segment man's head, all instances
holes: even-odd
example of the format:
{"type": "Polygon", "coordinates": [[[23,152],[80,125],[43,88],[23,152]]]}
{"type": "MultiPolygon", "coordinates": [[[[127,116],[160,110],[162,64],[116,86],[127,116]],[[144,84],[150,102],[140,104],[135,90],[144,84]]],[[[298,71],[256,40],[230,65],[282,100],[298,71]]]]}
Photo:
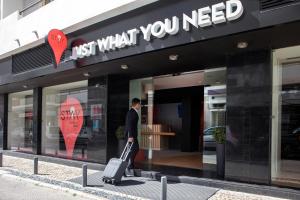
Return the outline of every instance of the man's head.
{"type": "Polygon", "coordinates": [[[139,110],[141,107],[141,100],[137,98],[133,98],[132,101],[132,108],[139,110]]]}

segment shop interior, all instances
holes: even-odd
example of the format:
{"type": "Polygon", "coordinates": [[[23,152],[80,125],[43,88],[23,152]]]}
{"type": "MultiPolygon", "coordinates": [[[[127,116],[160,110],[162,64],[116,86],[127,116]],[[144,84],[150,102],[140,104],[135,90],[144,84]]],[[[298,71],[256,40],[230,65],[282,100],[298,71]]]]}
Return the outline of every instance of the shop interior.
{"type": "Polygon", "coordinates": [[[140,142],[141,152],[138,161],[143,164],[184,168],[200,170],[205,168],[214,171],[216,166],[216,144],[213,133],[216,128],[225,128],[226,94],[226,84],[225,80],[226,68],[218,68],[214,69],[186,72],[133,80],[130,81],[130,98],[137,97],[142,99],[142,104],[140,126],[140,142]]]}
{"type": "Polygon", "coordinates": [[[8,116],[8,120],[13,123],[9,123],[8,130],[9,133],[8,138],[8,146],[10,149],[19,151],[23,152],[32,153],[33,137],[33,91],[31,90],[15,93],[9,95],[8,116]]]}

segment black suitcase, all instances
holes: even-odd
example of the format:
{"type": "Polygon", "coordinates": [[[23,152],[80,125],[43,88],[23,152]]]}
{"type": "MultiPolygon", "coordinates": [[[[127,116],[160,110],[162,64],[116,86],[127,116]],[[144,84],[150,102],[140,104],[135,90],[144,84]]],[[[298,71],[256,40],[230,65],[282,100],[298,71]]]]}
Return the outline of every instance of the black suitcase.
{"type": "Polygon", "coordinates": [[[121,182],[122,177],[128,165],[128,157],[131,151],[132,146],[132,142],[127,142],[127,143],[124,149],[120,158],[114,158],[110,159],[110,160],[106,166],[104,172],[103,171],[102,181],[105,183],[110,183],[114,185],[115,185],[121,182]]]}

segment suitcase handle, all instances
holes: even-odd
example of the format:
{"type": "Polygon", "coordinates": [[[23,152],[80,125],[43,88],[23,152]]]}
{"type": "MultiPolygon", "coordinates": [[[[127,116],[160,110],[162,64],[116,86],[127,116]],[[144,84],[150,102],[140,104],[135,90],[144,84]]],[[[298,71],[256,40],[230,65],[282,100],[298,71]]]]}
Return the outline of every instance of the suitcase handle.
{"type": "Polygon", "coordinates": [[[120,157],[120,159],[124,160],[123,161],[127,160],[127,158],[130,152],[133,145],[133,142],[127,142],[125,147],[120,157]]]}

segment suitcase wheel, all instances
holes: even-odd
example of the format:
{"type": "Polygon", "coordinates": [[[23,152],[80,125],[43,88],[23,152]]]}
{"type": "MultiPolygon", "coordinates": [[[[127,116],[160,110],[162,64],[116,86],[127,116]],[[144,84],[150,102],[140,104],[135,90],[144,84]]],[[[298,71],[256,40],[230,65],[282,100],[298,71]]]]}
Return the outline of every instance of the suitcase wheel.
{"type": "Polygon", "coordinates": [[[113,185],[117,185],[118,183],[115,179],[111,179],[107,180],[109,179],[103,177],[102,180],[104,183],[109,183],[109,182],[113,185]]]}
{"type": "Polygon", "coordinates": [[[114,179],[111,181],[112,185],[117,185],[117,183],[114,179]]]}
{"type": "Polygon", "coordinates": [[[106,183],[109,181],[105,178],[102,178],[102,180],[105,184],[106,183]]]}

